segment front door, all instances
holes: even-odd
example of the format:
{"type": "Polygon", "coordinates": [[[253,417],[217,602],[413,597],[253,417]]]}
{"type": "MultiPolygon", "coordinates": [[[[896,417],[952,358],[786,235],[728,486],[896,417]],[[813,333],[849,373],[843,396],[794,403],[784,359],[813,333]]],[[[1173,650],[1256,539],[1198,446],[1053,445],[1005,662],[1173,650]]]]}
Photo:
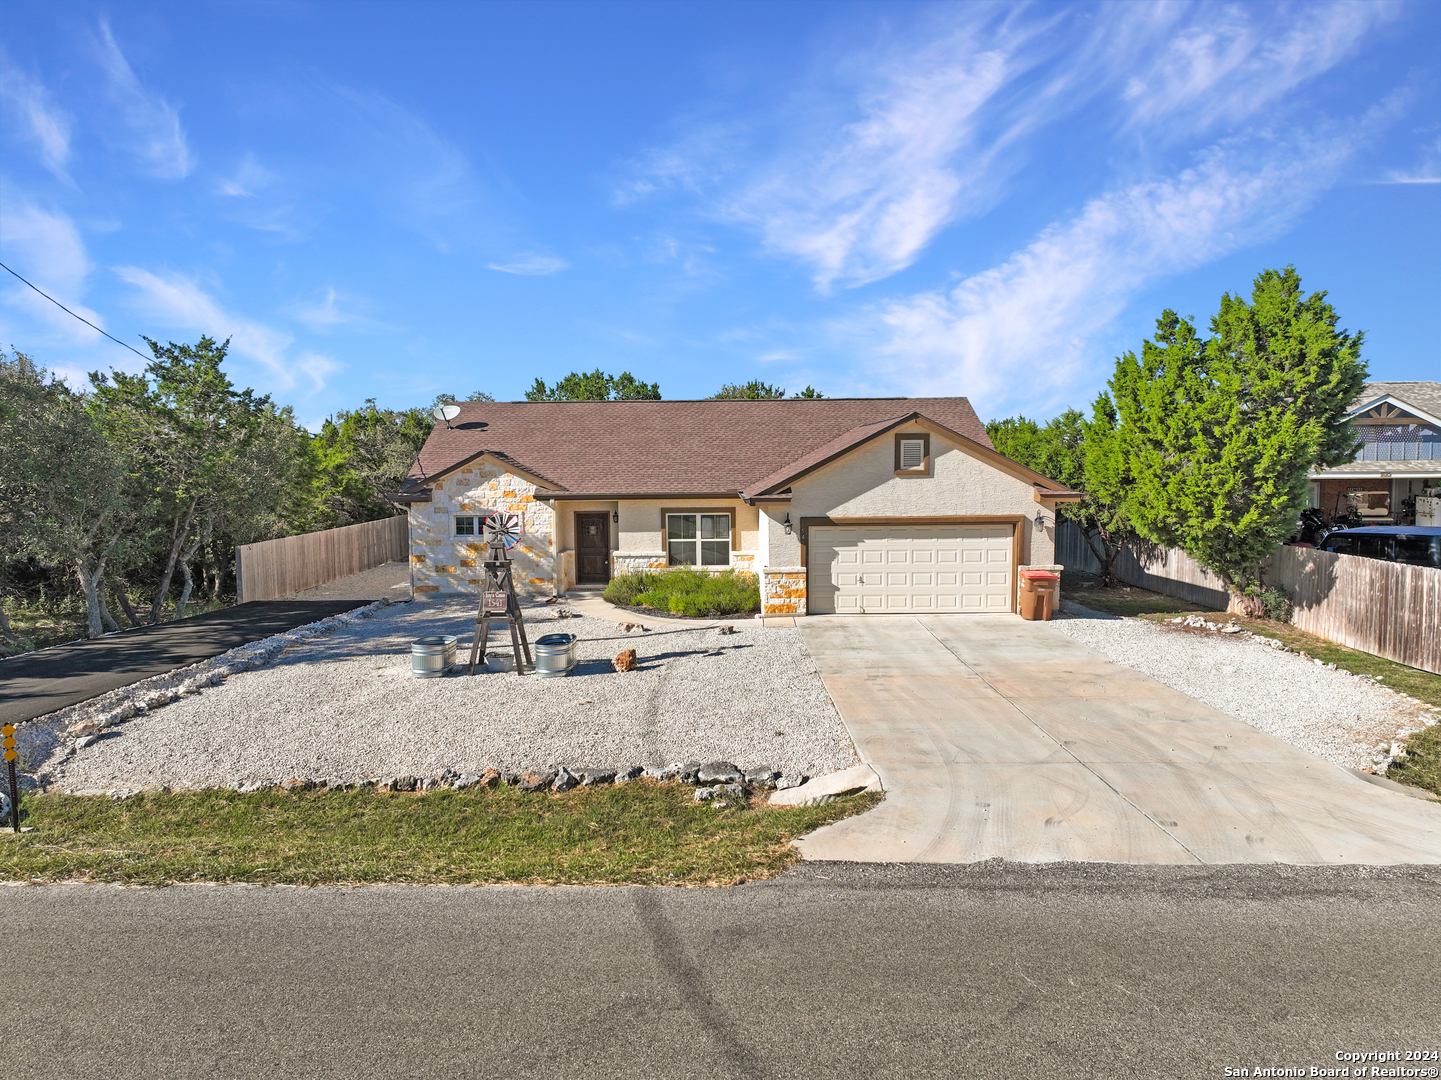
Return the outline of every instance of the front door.
{"type": "Polygon", "coordinates": [[[577,532],[578,574],[578,584],[595,583],[604,584],[610,581],[610,539],[609,535],[610,513],[579,513],[575,515],[577,532]]]}

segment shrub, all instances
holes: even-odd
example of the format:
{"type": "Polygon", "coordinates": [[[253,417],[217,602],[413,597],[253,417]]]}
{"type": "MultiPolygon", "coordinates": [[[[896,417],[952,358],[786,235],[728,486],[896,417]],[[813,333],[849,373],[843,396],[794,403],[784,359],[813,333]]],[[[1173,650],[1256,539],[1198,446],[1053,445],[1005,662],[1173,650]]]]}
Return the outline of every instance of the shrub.
{"type": "Polygon", "coordinates": [[[1273,586],[1264,586],[1257,596],[1266,617],[1279,622],[1288,622],[1293,612],[1293,603],[1286,592],[1273,586]]]}
{"type": "Polygon", "coordinates": [[[760,609],[759,579],[755,574],[732,570],[713,574],[687,566],[671,570],[620,576],[613,579],[604,594],[606,601],[617,605],[647,607],[677,615],[697,617],[711,617],[754,612],[760,609]]]}

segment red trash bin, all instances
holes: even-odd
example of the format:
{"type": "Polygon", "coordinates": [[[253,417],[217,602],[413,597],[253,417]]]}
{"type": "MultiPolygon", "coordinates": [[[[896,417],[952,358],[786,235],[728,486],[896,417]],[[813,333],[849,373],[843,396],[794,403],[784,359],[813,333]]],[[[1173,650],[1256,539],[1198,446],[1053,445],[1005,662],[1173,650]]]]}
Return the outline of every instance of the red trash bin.
{"type": "Polygon", "coordinates": [[[1052,616],[1055,604],[1054,599],[1060,575],[1052,571],[1022,569],[1020,573],[1020,613],[1023,619],[1033,621],[1048,621],[1052,616]]]}

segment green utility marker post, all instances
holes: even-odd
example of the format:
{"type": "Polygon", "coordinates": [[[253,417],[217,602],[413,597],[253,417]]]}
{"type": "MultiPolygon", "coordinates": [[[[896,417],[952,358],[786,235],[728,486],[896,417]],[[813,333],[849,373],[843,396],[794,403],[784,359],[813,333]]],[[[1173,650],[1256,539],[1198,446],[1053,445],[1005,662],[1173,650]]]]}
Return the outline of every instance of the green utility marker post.
{"type": "Polygon", "coordinates": [[[11,820],[13,833],[21,833],[19,821],[19,801],[20,795],[15,764],[18,754],[14,737],[15,725],[7,723],[0,730],[3,735],[4,757],[7,764],[9,787],[11,799],[11,820]]]}

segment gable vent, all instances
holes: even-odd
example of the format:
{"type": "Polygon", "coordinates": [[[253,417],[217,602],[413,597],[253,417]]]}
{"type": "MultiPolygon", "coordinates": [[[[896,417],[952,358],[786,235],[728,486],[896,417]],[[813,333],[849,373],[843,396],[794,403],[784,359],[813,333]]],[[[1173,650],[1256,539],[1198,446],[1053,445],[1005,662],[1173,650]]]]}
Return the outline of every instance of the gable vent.
{"type": "Polygon", "coordinates": [[[920,439],[901,439],[901,470],[913,470],[923,468],[925,460],[924,441],[920,439]]]}

